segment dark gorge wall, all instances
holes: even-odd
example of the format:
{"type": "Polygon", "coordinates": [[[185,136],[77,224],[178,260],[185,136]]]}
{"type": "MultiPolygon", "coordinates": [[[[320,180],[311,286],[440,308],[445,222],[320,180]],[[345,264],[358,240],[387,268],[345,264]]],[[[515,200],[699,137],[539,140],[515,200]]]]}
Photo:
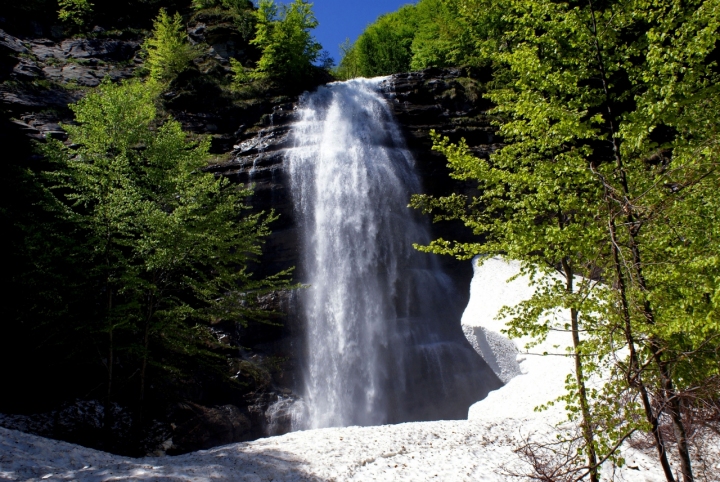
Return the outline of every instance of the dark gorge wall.
{"type": "MultiPolygon", "coordinates": [[[[280,215],[254,269],[260,277],[296,266],[295,279],[304,279],[299,256],[298,232],[283,161],[286,150],[293,147],[290,132],[298,97],[279,91],[242,99],[232,98],[211,79],[229,75],[229,55],[239,56],[237,44],[223,38],[204,39],[204,25],[190,25],[191,37],[213,44],[199,63],[178,78],[163,100],[166,112],[179,120],[188,131],[211,136],[215,160],[207,169],[238,184],[254,184],[254,195],[247,201],[255,212],[273,210],[280,215]]],[[[266,296],[261,303],[279,313],[272,325],[251,322],[246,328],[223,324],[214,327],[220,352],[228,355],[228,373],[246,385],[242,391],[229,391],[211,380],[188,380],[184,400],[165,407],[143,450],[178,453],[287,431],[290,417],[284,410],[298,394],[297,360],[302,334],[292,293],[281,292],[266,296]],[[241,346],[229,355],[221,347],[241,346]]],[[[42,158],[34,152],[30,140],[42,142],[45,138],[67,139],[59,123],[73,120],[69,106],[106,77],[116,81],[135,76],[143,63],[139,53],[141,39],[124,35],[77,39],[19,38],[0,31],[0,105],[2,116],[3,169],[17,173],[44,169],[42,158]]],[[[484,78],[462,69],[431,69],[421,72],[394,75],[383,82],[383,92],[404,132],[409,150],[413,151],[426,193],[441,195],[455,191],[472,192],[472,186],[459,184],[449,178],[445,158],[431,150],[431,129],[457,140],[464,136],[474,152],[484,157],[497,146],[487,114],[488,104],[482,97],[484,78]]],[[[60,386],[45,366],[28,366],[13,371],[23,380],[15,380],[7,369],[2,381],[6,387],[28,385],[28,398],[39,402],[13,405],[11,397],[5,397],[1,410],[18,413],[13,416],[0,416],[0,425],[91,445],[100,425],[99,405],[91,400],[74,401],[84,396],[81,389],[60,386]]],[[[5,244],[21,245],[24,234],[15,224],[19,216],[35,215],[32,195],[23,190],[22,175],[3,177],[3,222],[9,224],[5,244]]],[[[28,268],[14,258],[3,275],[4,307],[23,299],[32,300],[34,294],[14,282],[28,268]]],[[[458,285],[467,290],[472,271],[468,263],[445,258],[441,260],[458,285]]],[[[463,226],[450,223],[433,224],[433,237],[471,239],[463,226]]],[[[17,329],[13,335],[32,341],[41,335],[17,329]]],[[[124,430],[121,404],[117,418],[120,430],[124,430]]],[[[6,354],[5,366],[12,366],[12,354],[6,354]]],[[[6,320],[15,316],[4,310],[6,320]]]]}
{"type": "MultiPolygon", "coordinates": [[[[479,74],[465,69],[433,69],[418,72],[393,75],[383,82],[383,92],[403,130],[407,144],[413,155],[423,183],[424,192],[438,196],[458,192],[472,194],[474,185],[450,179],[446,158],[432,149],[431,130],[456,141],[465,138],[472,152],[483,158],[499,146],[487,110],[492,106],[482,96],[484,89],[483,80],[479,74]]],[[[295,102],[273,104],[271,113],[265,115],[260,123],[240,131],[230,160],[210,166],[213,172],[226,176],[234,182],[245,184],[252,183],[256,187],[252,203],[257,210],[273,209],[281,215],[266,246],[266,253],[259,268],[268,273],[298,265],[298,239],[286,173],[282,167],[286,150],[294,146],[289,132],[294,117],[295,102]]],[[[472,240],[472,234],[460,223],[444,222],[433,225],[433,236],[449,239],[472,240]]],[[[460,263],[448,257],[441,257],[442,262],[452,271],[463,286],[468,286],[472,271],[467,262],[460,263]]],[[[302,280],[302,271],[296,275],[302,280]]]]}
{"type": "MultiPolygon", "coordinates": [[[[442,155],[432,150],[431,129],[455,141],[465,137],[471,150],[479,156],[485,157],[499,145],[490,119],[486,112],[491,105],[481,97],[484,85],[467,71],[460,69],[428,69],[421,72],[392,75],[383,84],[383,92],[404,132],[407,144],[414,156],[427,194],[442,195],[457,191],[472,193],[473,186],[450,179],[446,161],[442,155]]],[[[268,244],[268,250],[273,256],[262,264],[271,271],[297,265],[296,236],[293,232],[293,213],[283,166],[285,151],[293,146],[289,128],[294,120],[294,102],[272,105],[272,111],[264,116],[260,123],[240,131],[230,160],[214,165],[209,169],[239,183],[252,183],[256,186],[253,204],[258,209],[275,208],[282,216],[268,244]]],[[[435,232],[440,236],[443,232],[466,240],[469,236],[456,226],[448,227],[441,224],[435,226],[435,232]]]]}

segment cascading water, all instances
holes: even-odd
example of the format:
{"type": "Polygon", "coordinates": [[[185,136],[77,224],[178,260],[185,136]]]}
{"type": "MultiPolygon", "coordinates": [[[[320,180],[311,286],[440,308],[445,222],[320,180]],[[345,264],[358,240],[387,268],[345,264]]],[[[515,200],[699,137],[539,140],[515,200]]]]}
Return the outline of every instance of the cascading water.
{"type": "Polygon", "coordinates": [[[298,122],[293,126],[295,145],[286,158],[292,193],[302,233],[302,272],[308,287],[299,294],[306,319],[305,412],[295,429],[355,425],[372,425],[417,420],[466,418],[468,406],[483,397],[501,384],[464,338],[459,322],[464,306],[459,306],[456,288],[432,256],[414,251],[412,244],[429,242],[428,224],[407,207],[410,195],[421,191],[413,160],[379,88],[383,79],[358,79],[319,88],[316,92],[304,95],[300,102],[298,122]]]}

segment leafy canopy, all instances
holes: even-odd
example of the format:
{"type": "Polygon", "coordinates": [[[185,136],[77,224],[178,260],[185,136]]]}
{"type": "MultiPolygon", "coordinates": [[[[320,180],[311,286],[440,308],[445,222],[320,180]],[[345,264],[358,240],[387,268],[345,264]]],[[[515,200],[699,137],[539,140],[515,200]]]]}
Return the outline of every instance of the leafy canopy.
{"type": "Polygon", "coordinates": [[[248,0],[192,0],[192,7],[198,10],[220,6],[232,11],[240,12],[252,6],[252,2],[248,0]]]}
{"type": "MultiPolygon", "coordinates": [[[[718,160],[718,105],[717,42],[720,19],[718,0],[671,1],[625,0],[606,2],[556,2],[548,0],[511,0],[505,3],[501,38],[494,43],[482,43],[482,36],[473,32],[473,39],[490,49],[496,68],[488,97],[496,104],[494,111],[505,146],[487,158],[476,158],[462,141],[458,145],[436,136],[435,147],[446,155],[455,178],[477,183],[479,195],[415,196],[411,204],[444,219],[460,219],[479,236],[476,244],[440,240],[420,249],[467,258],[476,254],[501,254],[522,261],[526,273],[565,271],[565,288],[534,278],[539,292],[530,300],[507,311],[511,335],[541,337],[550,327],[542,318],[553,309],[568,308],[579,314],[577,331],[583,332],[576,345],[578,378],[565,398],[569,411],[602,435],[585,441],[585,453],[612,454],[620,440],[634,429],[653,430],[661,454],[663,441],[657,426],[660,415],[644,398],[649,392],[669,411],[675,434],[683,433],[678,390],[699,391],[718,375],[718,232],[704,222],[717,218],[718,160]],[[590,297],[574,295],[568,282],[576,275],[600,280],[590,297]],[[608,383],[582,396],[580,371],[602,373],[608,383]],[[624,396],[625,409],[643,416],[616,420],[607,403],[624,396]],[[619,348],[628,350],[628,357],[616,356],[619,348]]],[[[687,479],[691,472],[689,461],[682,469],[687,479]]],[[[481,3],[465,0],[460,7],[481,3]]]]}
{"type": "MultiPolygon", "coordinates": [[[[66,125],[72,149],[57,141],[50,143],[45,151],[59,168],[49,174],[53,188],[66,210],[66,216],[86,234],[81,242],[90,267],[87,272],[95,291],[90,293],[99,312],[81,330],[95,334],[102,353],[124,353],[128,367],[141,367],[142,380],[149,362],[156,376],[162,373],[181,374],[203,358],[212,360],[210,323],[225,320],[243,325],[250,319],[264,320],[269,315],[256,307],[257,295],[287,286],[285,273],[263,280],[254,280],[247,264],[259,253],[273,215],[243,213],[249,208],[244,202],[252,191],[231,186],[228,181],[203,171],[207,164],[209,141],[190,142],[177,121],[157,119],[156,86],[130,80],[118,85],[107,82],[72,107],[77,125],[66,125]]],[[[109,373],[108,387],[120,375],[109,373]]],[[[224,365],[223,358],[213,363],[224,365]]]]}
{"type": "Polygon", "coordinates": [[[58,0],[58,4],[60,8],[58,12],[58,17],[62,22],[74,25],[76,27],[83,27],[92,13],[94,5],[87,0],[58,0]]]}
{"type": "Polygon", "coordinates": [[[261,50],[261,57],[255,68],[250,75],[252,79],[282,82],[297,81],[304,81],[312,75],[313,69],[313,62],[317,60],[321,50],[320,44],[316,42],[310,31],[317,27],[318,23],[312,11],[312,5],[305,0],[296,0],[290,4],[278,6],[273,0],[261,0],[256,11],[257,26],[255,38],[250,42],[261,50]]]}
{"type": "Polygon", "coordinates": [[[367,27],[354,44],[342,47],[342,58],[335,75],[344,79],[356,76],[371,77],[427,68],[465,65],[476,66],[487,66],[505,28],[503,17],[506,2],[483,0],[421,0],[413,5],[405,5],[395,12],[383,15],[367,27]]]}
{"type": "Polygon", "coordinates": [[[158,16],[154,21],[152,35],[143,43],[143,48],[146,58],[146,66],[149,71],[150,78],[157,82],[168,83],[173,80],[176,76],[187,68],[197,52],[190,44],[180,14],[176,12],[174,16],[170,16],[165,9],[161,9],[158,16]]]}

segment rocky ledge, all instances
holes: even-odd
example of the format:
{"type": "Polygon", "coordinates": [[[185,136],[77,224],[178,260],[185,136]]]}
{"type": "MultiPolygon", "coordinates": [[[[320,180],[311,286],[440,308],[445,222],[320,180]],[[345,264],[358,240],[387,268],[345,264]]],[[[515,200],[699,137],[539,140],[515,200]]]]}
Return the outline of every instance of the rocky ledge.
{"type": "MultiPolygon", "coordinates": [[[[469,183],[461,183],[450,178],[446,159],[439,153],[432,150],[431,130],[449,137],[454,141],[465,138],[472,152],[484,158],[500,146],[496,131],[487,112],[491,105],[482,95],[484,91],[483,79],[477,74],[465,69],[442,69],[432,68],[418,72],[393,75],[383,82],[382,90],[403,130],[408,147],[413,154],[423,183],[424,192],[438,196],[458,192],[472,193],[475,187],[469,183]]],[[[295,119],[296,102],[273,104],[271,113],[264,115],[260,123],[247,129],[239,131],[229,160],[212,165],[210,170],[237,183],[254,186],[252,205],[257,210],[274,209],[280,216],[266,245],[264,256],[259,267],[269,274],[294,266],[298,268],[297,275],[302,278],[297,229],[287,177],[283,163],[287,149],[292,147],[291,126],[295,119]]],[[[433,236],[464,240],[471,240],[471,233],[459,223],[448,222],[433,225],[433,236]]],[[[469,267],[445,256],[442,260],[461,285],[468,286],[472,274],[469,267]]]]}

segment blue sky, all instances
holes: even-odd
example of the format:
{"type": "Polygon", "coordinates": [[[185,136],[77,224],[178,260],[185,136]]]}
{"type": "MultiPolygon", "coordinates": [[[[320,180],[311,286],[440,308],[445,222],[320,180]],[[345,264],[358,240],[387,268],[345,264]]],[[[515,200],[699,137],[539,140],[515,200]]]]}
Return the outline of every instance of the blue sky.
{"type": "MultiPolygon", "coordinates": [[[[406,4],[417,3],[414,0],[310,0],[313,5],[313,10],[320,25],[313,32],[318,42],[327,50],[337,63],[340,59],[339,45],[343,43],[346,38],[350,38],[351,42],[359,36],[368,24],[373,22],[381,14],[391,12],[406,4]]],[[[281,0],[280,3],[288,3],[292,0],[281,0]]]]}

